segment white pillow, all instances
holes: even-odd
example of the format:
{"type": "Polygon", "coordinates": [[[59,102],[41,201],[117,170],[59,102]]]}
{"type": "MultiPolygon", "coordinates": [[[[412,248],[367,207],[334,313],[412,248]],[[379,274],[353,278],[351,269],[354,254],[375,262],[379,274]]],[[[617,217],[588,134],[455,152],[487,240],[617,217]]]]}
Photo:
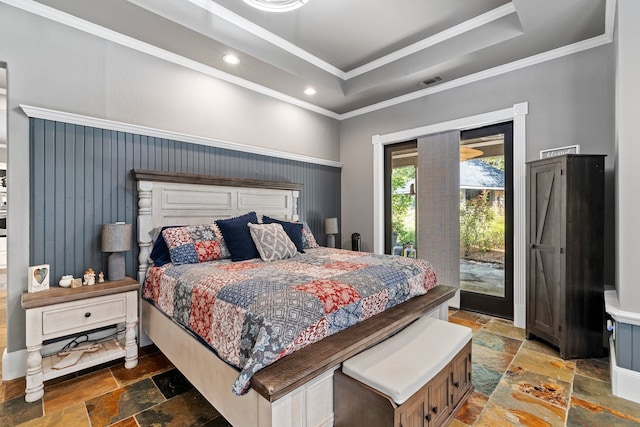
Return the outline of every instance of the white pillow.
{"type": "Polygon", "coordinates": [[[286,258],[294,257],[298,252],[295,245],[288,236],[281,225],[276,223],[268,224],[258,224],[248,223],[251,236],[262,260],[268,262],[275,261],[286,258]]]}

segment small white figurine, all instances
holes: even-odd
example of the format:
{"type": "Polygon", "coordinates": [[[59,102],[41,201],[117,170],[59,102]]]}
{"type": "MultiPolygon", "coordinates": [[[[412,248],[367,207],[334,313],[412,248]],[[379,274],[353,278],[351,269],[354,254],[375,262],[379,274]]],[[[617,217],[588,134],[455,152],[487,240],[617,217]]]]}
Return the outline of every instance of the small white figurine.
{"type": "Polygon", "coordinates": [[[84,276],[84,280],[83,285],[94,285],[95,283],[95,273],[91,267],[85,271],[84,276]]]}
{"type": "Polygon", "coordinates": [[[102,272],[101,271],[98,275],[98,283],[103,283],[105,281],[104,278],[104,273],[102,272]]]}
{"type": "Polygon", "coordinates": [[[73,276],[71,275],[63,275],[59,282],[59,286],[67,288],[70,287],[73,279],[73,276]]]}

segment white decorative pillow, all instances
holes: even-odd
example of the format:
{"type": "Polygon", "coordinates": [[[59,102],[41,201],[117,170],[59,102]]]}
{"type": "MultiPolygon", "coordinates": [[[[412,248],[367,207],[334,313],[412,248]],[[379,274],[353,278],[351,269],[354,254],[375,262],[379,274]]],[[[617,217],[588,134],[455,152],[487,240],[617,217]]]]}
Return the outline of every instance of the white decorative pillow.
{"type": "Polygon", "coordinates": [[[295,256],[298,252],[295,245],[288,236],[281,225],[276,223],[268,224],[258,224],[248,223],[251,236],[259,253],[262,260],[267,262],[274,261],[295,256]]]}

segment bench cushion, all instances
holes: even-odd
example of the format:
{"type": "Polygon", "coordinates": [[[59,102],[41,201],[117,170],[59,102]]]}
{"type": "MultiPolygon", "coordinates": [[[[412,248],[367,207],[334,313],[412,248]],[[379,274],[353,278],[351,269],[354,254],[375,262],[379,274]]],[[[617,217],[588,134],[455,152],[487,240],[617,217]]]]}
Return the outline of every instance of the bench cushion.
{"type": "Polygon", "coordinates": [[[441,371],[472,338],[472,332],[470,328],[425,316],[416,321],[400,332],[386,340],[344,362],[342,368],[343,373],[375,389],[389,397],[398,404],[402,404],[441,371]]]}

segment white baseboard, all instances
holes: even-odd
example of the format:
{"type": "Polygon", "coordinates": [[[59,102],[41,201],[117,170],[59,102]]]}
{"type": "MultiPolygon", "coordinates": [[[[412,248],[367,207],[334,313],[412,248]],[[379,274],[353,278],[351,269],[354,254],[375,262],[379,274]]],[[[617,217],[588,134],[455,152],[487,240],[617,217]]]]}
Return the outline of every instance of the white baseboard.
{"type": "Polygon", "coordinates": [[[139,328],[138,330],[139,342],[139,347],[145,347],[153,344],[152,340],[146,335],[142,329],[143,328],[139,328]]]}
{"type": "Polygon", "coordinates": [[[620,367],[617,366],[615,354],[615,348],[613,340],[613,337],[610,337],[610,363],[611,373],[612,391],[614,395],[625,399],[640,403],[640,372],[635,371],[620,367]]]}
{"type": "Polygon", "coordinates": [[[455,294],[452,298],[448,300],[448,307],[456,309],[460,309],[460,289],[458,289],[455,294]]]}
{"type": "Polygon", "coordinates": [[[27,366],[26,363],[27,353],[26,349],[8,353],[6,347],[2,356],[2,381],[7,381],[27,376],[26,375],[27,366]]]}

